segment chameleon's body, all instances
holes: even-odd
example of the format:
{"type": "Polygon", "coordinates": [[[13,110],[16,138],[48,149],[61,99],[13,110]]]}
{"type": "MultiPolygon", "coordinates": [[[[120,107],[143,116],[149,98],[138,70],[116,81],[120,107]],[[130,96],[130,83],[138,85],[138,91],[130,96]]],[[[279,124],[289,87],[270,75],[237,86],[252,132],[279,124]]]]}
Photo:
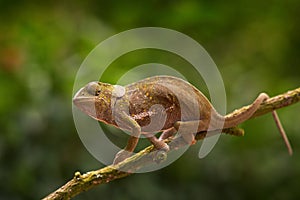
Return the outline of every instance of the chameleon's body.
{"type": "Polygon", "coordinates": [[[189,143],[193,141],[193,134],[215,128],[218,129],[233,127],[250,118],[264,100],[268,98],[267,94],[262,93],[245,111],[237,115],[223,116],[218,114],[206,97],[196,88],[189,83],[181,79],[169,76],[154,76],[125,86],[121,86],[98,82],[92,82],[79,90],[73,100],[75,105],[84,112],[97,120],[113,125],[119,128],[131,131],[132,134],[125,149],[118,153],[114,162],[117,163],[129,156],[128,152],[132,152],[135,148],[139,138],[140,134],[146,135],[156,148],[168,151],[168,146],[162,140],[174,134],[179,128],[186,132],[185,138],[189,143]],[[158,140],[152,133],[163,131],[162,136],[158,140]],[[224,126],[219,128],[220,124],[224,126]]]}

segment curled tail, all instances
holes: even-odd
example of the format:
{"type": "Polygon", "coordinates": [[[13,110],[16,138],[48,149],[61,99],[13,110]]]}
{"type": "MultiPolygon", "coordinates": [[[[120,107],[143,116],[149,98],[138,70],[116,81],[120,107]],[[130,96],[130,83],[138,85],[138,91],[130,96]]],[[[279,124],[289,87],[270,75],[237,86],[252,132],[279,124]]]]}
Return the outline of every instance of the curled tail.
{"type": "MultiPolygon", "coordinates": [[[[243,122],[247,120],[256,112],[259,107],[265,100],[269,98],[269,96],[265,93],[261,93],[252,104],[243,108],[243,110],[236,113],[234,112],[225,116],[224,123],[224,128],[229,128],[234,127],[243,122]]],[[[273,109],[272,114],[277,127],[278,128],[281,135],[287,148],[290,155],[292,155],[293,151],[287,136],[282,126],[276,111],[274,110],[273,109]]]]}
{"type": "Polygon", "coordinates": [[[228,128],[236,126],[241,123],[249,119],[256,111],[259,107],[262,102],[263,102],[270,97],[265,93],[261,93],[252,104],[243,108],[238,111],[240,112],[236,113],[234,112],[225,116],[224,128],[228,128]]]}

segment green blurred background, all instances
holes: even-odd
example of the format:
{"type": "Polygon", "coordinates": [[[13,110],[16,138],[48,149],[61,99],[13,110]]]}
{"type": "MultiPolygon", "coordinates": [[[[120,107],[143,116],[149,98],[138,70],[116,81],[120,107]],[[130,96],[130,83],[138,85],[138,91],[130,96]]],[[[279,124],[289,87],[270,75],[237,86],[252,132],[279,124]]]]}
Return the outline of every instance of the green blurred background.
{"type": "MultiPolygon", "coordinates": [[[[0,199],[40,199],[56,189],[72,177],[76,170],[83,172],[103,167],[85,148],[77,134],[72,117],[72,90],[76,73],[84,59],[97,44],[110,36],[128,29],[146,26],[155,26],[173,29],[188,35],[199,42],[209,53],[219,68],[225,83],[229,111],[251,102],[259,92],[265,91],[272,96],[299,87],[300,79],[300,23],[299,18],[300,2],[296,0],[280,1],[215,1],[138,1],[130,3],[123,1],[73,1],[69,3],[65,1],[2,1],[0,3],[0,116],[0,199]]],[[[100,186],[75,198],[76,199],[152,199],[300,199],[300,148],[299,119],[300,105],[294,105],[278,111],[295,151],[294,157],[289,157],[270,114],[247,122],[240,126],[246,130],[246,135],[242,137],[222,136],[211,153],[203,159],[198,159],[199,144],[192,147],[178,160],[166,168],[150,173],[138,174],[100,186]]],[[[181,59],[166,59],[171,55],[148,51],[132,53],[117,60],[112,69],[104,79],[113,83],[125,72],[122,66],[133,67],[137,64],[149,62],[161,62],[171,66],[181,64],[181,59]]],[[[187,70],[184,75],[192,73],[187,70]]]]}

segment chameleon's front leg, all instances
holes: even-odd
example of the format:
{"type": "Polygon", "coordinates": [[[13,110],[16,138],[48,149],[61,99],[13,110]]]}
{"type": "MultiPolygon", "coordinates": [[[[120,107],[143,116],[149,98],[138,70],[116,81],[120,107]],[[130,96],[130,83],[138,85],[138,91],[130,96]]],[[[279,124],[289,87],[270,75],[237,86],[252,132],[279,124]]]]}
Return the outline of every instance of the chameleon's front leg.
{"type": "Polygon", "coordinates": [[[119,118],[121,118],[122,122],[123,123],[127,124],[131,129],[131,135],[127,142],[127,144],[125,148],[117,153],[113,162],[113,164],[116,164],[124,160],[132,155],[132,153],[137,145],[141,132],[141,128],[138,123],[124,112],[123,111],[119,118]]]}
{"type": "MultiPolygon", "coordinates": [[[[117,164],[122,161],[131,156],[133,154],[132,153],[137,145],[141,132],[141,128],[138,123],[124,112],[123,112],[121,116],[118,118],[121,118],[123,123],[125,123],[129,126],[131,127],[131,135],[129,139],[125,148],[117,153],[113,162],[113,164],[117,164]]],[[[155,148],[159,150],[159,152],[165,152],[169,151],[169,147],[166,143],[161,140],[158,139],[154,136],[150,136],[152,137],[148,137],[149,141],[155,146],[155,148]]]]}

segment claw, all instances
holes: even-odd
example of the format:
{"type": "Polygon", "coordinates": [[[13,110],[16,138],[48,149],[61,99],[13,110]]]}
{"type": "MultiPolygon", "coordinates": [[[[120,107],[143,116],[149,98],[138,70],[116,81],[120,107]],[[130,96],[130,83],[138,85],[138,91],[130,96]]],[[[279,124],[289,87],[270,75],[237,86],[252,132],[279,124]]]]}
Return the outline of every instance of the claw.
{"type": "Polygon", "coordinates": [[[113,165],[115,165],[123,161],[127,158],[131,156],[132,154],[133,153],[125,150],[122,150],[118,152],[115,157],[113,163],[113,165]]]}
{"type": "Polygon", "coordinates": [[[167,159],[167,152],[164,150],[160,150],[155,153],[154,161],[158,164],[159,164],[167,159]]]}

